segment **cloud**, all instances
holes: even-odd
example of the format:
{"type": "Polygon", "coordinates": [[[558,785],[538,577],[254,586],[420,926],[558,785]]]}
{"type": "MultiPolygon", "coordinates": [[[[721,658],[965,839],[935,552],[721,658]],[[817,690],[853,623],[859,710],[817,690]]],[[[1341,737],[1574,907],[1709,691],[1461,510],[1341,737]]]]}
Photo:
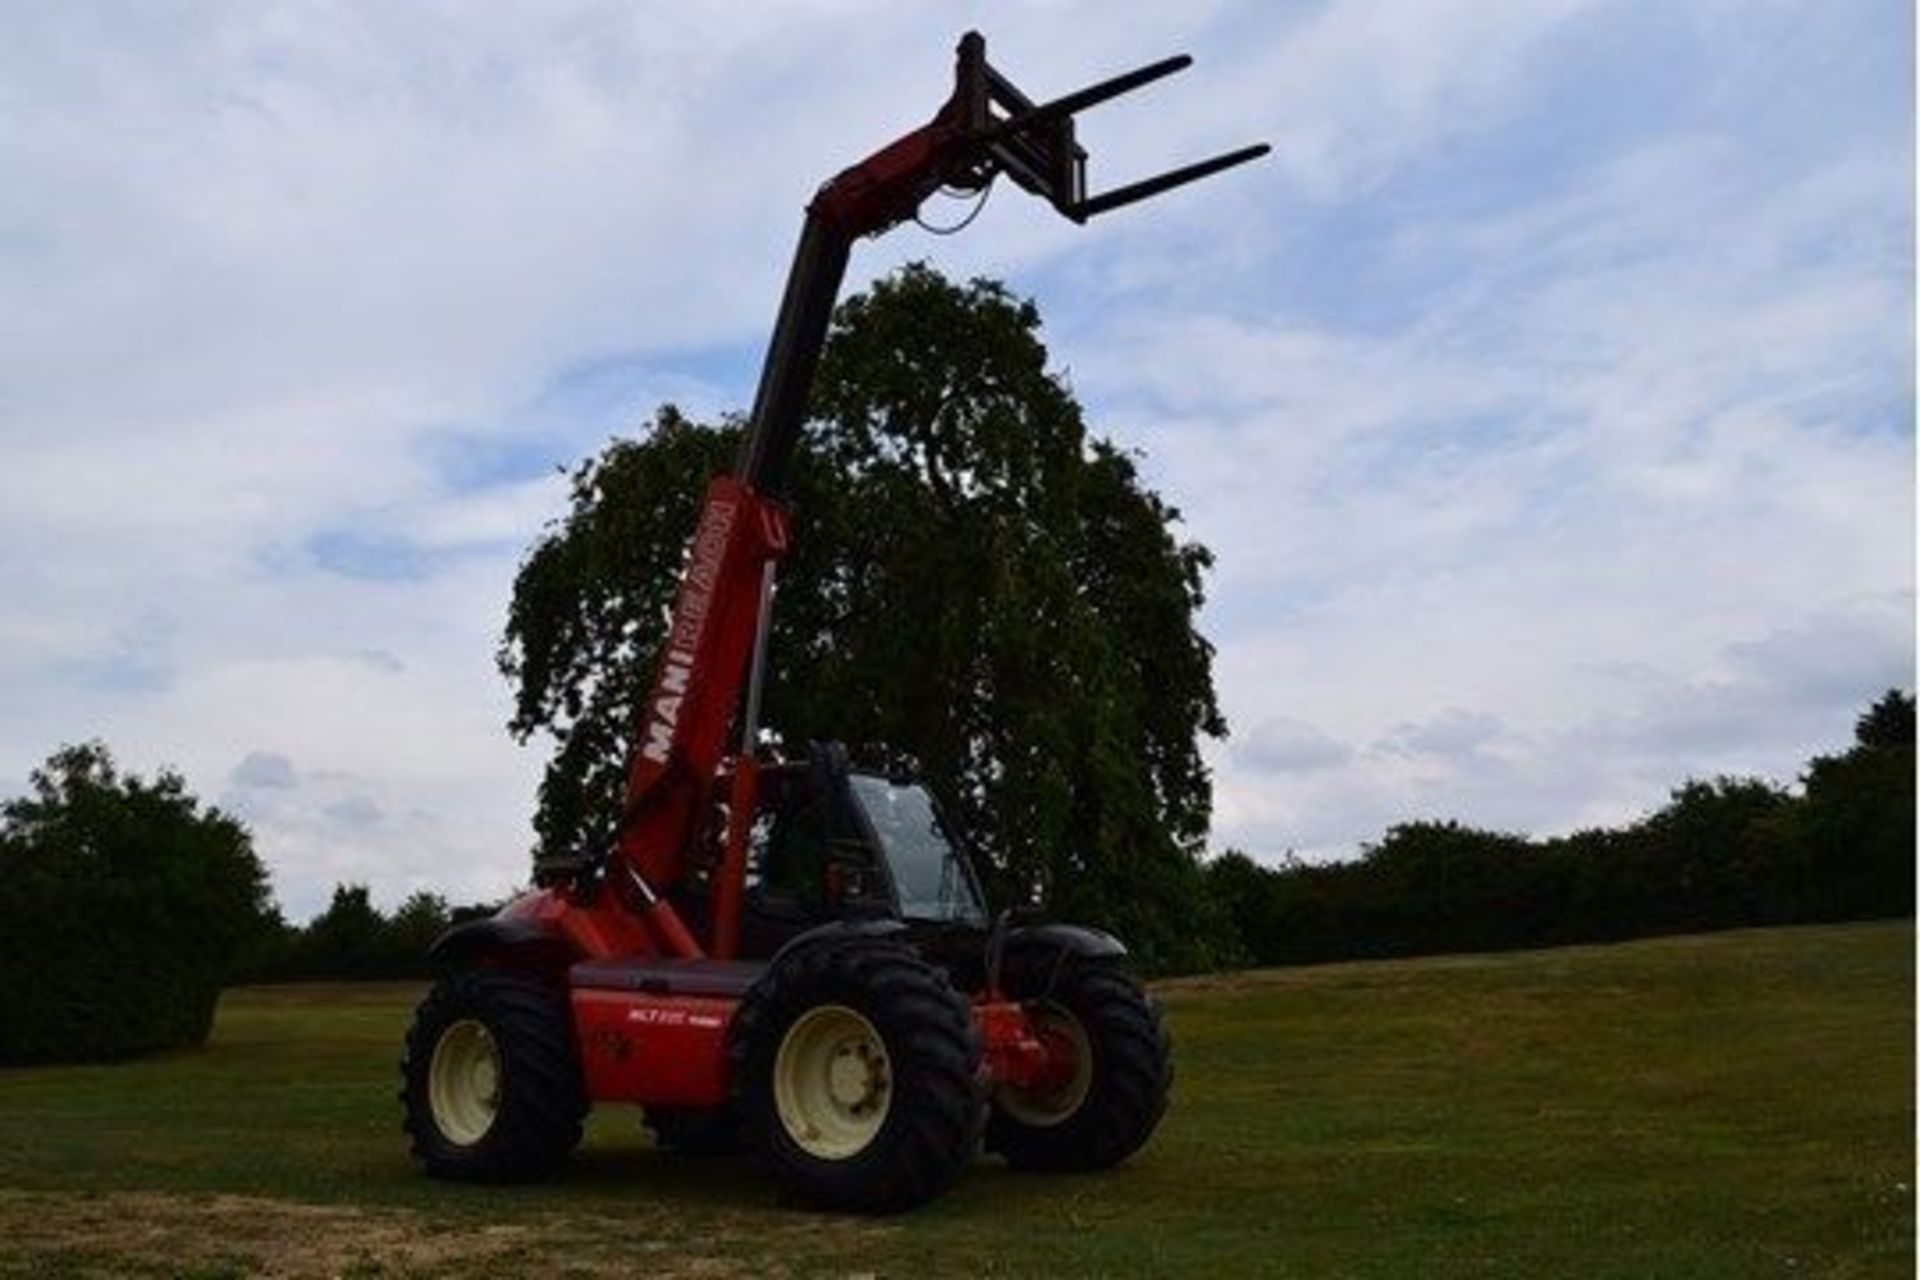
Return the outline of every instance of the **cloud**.
{"type": "Polygon", "coordinates": [[[1264,721],[1239,738],[1233,753],[1235,761],[1249,770],[1266,773],[1309,772],[1345,763],[1352,755],[1350,748],[1306,723],[1282,717],[1264,721]]]}
{"type": "Polygon", "coordinates": [[[363,795],[350,794],[325,806],[321,812],[328,820],[350,829],[362,829],[374,826],[383,821],[384,815],[380,807],[363,795]]]}
{"type": "MultiPolygon", "coordinates": [[[[1439,814],[1544,829],[1635,812],[1692,769],[1782,769],[1843,738],[1859,705],[1912,668],[1911,41],[1885,6],[1692,5],[1332,0],[1304,7],[1249,4],[976,7],[995,61],[1044,96],[1184,47],[1200,60],[1191,76],[1086,118],[1096,182],[1117,181],[1257,136],[1277,143],[1275,160],[1081,230],[1006,192],[953,241],[906,231],[856,250],[851,285],[914,255],[1038,295],[1055,349],[1099,429],[1144,452],[1147,475],[1219,557],[1205,620],[1235,741],[1215,747],[1219,844],[1337,855],[1401,818],[1439,814]]],[[[847,0],[766,7],[574,3],[444,14],[393,6],[34,9],[0,49],[9,112],[0,127],[0,439],[0,776],[21,778],[59,742],[103,736],[130,769],[170,763],[247,816],[290,916],[317,911],[336,880],[366,881],[388,905],[417,888],[496,898],[524,878],[539,755],[506,739],[507,694],[491,662],[515,565],[565,496],[558,473],[671,397],[705,413],[746,404],[803,200],[824,176],[932,111],[965,15],[847,0]]]]}
{"type": "Polygon", "coordinates": [[[1499,717],[1483,712],[1475,712],[1456,707],[1449,707],[1425,721],[1402,724],[1377,746],[1376,750],[1411,755],[1450,758],[1469,758],[1478,755],[1483,748],[1500,734],[1502,727],[1499,717]]]}
{"type": "Polygon", "coordinates": [[[244,789],[292,790],[299,784],[293,765],[284,755],[262,751],[250,751],[230,773],[230,780],[234,786],[244,789]]]}
{"type": "MultiPolygon", "coordinates": [[[[1597,162],[1549,167],[1540,185],[1492,206],[1441,198],[1360,239],[1376,251],[1346,291],[1375,305],[1264,314],[1231,291],[1222,303],[1159,314],[1144,309],[1076,335],[1075,385],[1122,438],[1144,442],[1149,475],[1187,511],[1190,531],[1218,553],[1208,617],[1226,712],[1237,726],[1292,718],[1373,749],[1279,786],[1245,751],[1216,751],[1217,841],[1265,853],[1346,854],[1397,820],[1437,815],[1543,832],[1634,817],[1687,775],[1749,771],[1788,781],[1811,753],[1843,746],[1853,715],[1887,685],[1913,683],[1911,143],[1895,72],[1877,110],[1860,104],[1864,74],[1834,110],[1867,126],[1816,146],[1769,137],[1766,85],[1740,85],[1755,114],[1709,120],[1683,113],[1659,130],[1624,130],[1597,162]]],[[[1826,31],[1795,57],[1845,61],[1845,43],[1826,31]]],[[[1392,178],[1372,198],[1401,202],[1392,178]]]]}
{"type": "Polygon", "coordinates": [[[1273,71],[1271,126],[1281,163],[1311,191],[1323,196],[1381,181],[1416,148],[1431,146],[1448,135],[1482,130],[1528,90],[1530,79],[1543,73],[1534,58],[1542,44],[1567,37],[1571,20],[1594,7],[1590,0],[1361,0],[1322,6],[1289,37],[1273,71]]]}

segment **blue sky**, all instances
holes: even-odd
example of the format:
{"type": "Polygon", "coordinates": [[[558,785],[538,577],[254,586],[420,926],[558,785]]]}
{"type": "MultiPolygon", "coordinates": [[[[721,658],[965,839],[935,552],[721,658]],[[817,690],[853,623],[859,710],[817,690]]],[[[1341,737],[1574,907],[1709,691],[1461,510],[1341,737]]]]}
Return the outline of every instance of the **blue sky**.
{"type": "Polygon", "coordinates": [[[1041,94],[1185,49],[1196,69],[1084,121],[1100,185],[1256,137],[1276,144],[1264,164],[1078,229],[1004,187],[966,234],[940,240],[910,227],[857,250],[851,286],[910,259],[1001,278],[1040,304],[1052,353],[1100,432],[1127,446],[1217,559],[1204,619],[1233,736],[1214,747],[1217,847],[1343,857],[1399,819],[1440,816],[1541,833],[1634,817],[1687,775],[1755,772],[1787,782],[1808,754],[1842,745],[1867,700],[1914,677],[1913,24],[1904,4],[1457,0],[913,6],[821,0],[776,6],[524,5],[27,6],[0,56],[0,631],[0,791],[14,790],[59,742],[101,735],[136,769],[177,765],[199,792],[247,816],[290,915],[314,911],[337,879],[367,880],[389,905],[416,887],[497,896],[521,877],[541,752],[506,738],[507,689],[491,667],[515,562],[562,501],[556,473],[671,400],[708,415],[746,403],[805,197],[820,180],[931,113],[961,29],[981,27],[994,60],[1041,94]]]}

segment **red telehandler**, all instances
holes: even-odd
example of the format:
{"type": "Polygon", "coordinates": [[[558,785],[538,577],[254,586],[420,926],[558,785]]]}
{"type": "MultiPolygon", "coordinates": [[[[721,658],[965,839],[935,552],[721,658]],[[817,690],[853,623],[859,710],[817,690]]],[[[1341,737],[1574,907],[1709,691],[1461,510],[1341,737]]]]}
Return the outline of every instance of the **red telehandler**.
{"type": "Polygon", "coordinates": [[[536,868],[536,887],[489,918],[452,929],[432,949],[439,980],[419,1007],[402,1060],[404,1123],[415,1157],[438,1177],[513,1180],[549,1172],[575,1147],[590,1102],[640,1103],[662,1144],[688,1151],[755,1150],[796,1198],[824,1207],[882,1212],[919,1204],[948,1186],[983,1142],[1016,1167],[1053,1170],[1106,1168],[1140,1148],[1164,1114],[1171,1075],[1167,1037],[1115,939],[1095,929],[990,916],[963,843],[914,779],[853,770],[838,744],[816,744],[803,761],[764,760],[758,747],[760,698],[775,570],[789,542],[783,483],[852,243],[905,221],[940,187],[980,193],[1001,173],[1077,222],[1256,158],[1269,148],[1256,144],[1090,198],[1074,113],[1188,66],[1176,56],[1037,106],[986,61],[983,38],[969,32],[958,46],[955,90],[933,120],[831,179],[811,201],[735,468],[712,481],[689,550],[656,676],[640,715],[621,820],[602,847],[536,868]]]}

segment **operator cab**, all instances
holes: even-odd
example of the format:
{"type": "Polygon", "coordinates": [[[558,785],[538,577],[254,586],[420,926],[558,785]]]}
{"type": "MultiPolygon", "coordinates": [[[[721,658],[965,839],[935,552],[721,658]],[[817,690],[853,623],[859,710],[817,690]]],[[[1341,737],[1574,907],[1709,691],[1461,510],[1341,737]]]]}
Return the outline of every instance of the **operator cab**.
{"type": "Polygon", "coordinates": [[[988,925],[988,915],[971,865],[927,790],[915,780],[850,769],[839,743],[816,744],[806,764],[779,765],[761,774],[762,800],[749,851],[746,888],[749,909],[777,915],[802,914],[814,920],[870,915],[925,922],[988,925]]]}
{"type": "MultiPolygon", "coordinates": [[[[744,958],[766,958],[790,937],[827,921],[846,919],[899,919],[918,926],[986,929],[991,922],[976,876],[962,844],[925,787],[911,778],[852,770],[840,743],[815,744],[806,761],[767,766],[760,775],[758,810],[748,849],[740,955],[744,958]]],[[[705,893],[675,897],[697,931],[707,923],[705,893]]],[[[726,826],[715,820],[716,837],[726,826]]]]}
{"type": "Polygon", "coordinates": [[[899,915],[906,920],[986,926],[989,918],[970,863],[942,820],[929,792],[919,782],[855,771],[848,780],[854,804],[881,855],[899,915]]]}

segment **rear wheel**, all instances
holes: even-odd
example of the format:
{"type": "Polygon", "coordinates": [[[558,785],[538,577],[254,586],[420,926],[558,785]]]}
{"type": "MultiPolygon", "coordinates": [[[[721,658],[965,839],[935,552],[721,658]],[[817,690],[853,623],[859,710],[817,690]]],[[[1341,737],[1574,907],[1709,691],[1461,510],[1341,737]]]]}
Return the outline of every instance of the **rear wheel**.
{"type": "Polygon", "coordinates": [[[1005,1084],[994,1092],[986,1144],[1017,1168],[1060,1171],[1094,1170],[1117,1164],[1143,1146],[1165,1113],[1172,1076],[1169,1041],[1155,1008],[1134,977],[1114,965],[1082,962],[1055,973],[1051,966],[1009,979],[1010,994],[1021,1000],[1037,1034],[1072,1067],[1041,1089],[1023,1090],[1005,1084]]]}
{"type": "Polygon", "coordinates": [[[501,970],[471,969],[442,977],[418,1008],[401,1064],[403,1127],[411,1137],[413,1155],[435,1176],[465,1180],[508,1181],[537,1177],[558,1165],[579,1141],[586,1104],[574,1048],[570,1012],[564,994],[530,976],[501,970]]]}
{"type": "Polygon", "coordinates": [[[732,1044],[736,1106],[745,1133],[789,1193],[823,1207],[878,1212],[905,1209],[935,1196],[960,1173],[977,1146],[983,1107],[977,1082],[980,1052],[968,1005],[940,973],[909,949],[894,945],[858,942],[807,947],[772,969],[746,997],[735,1017],[732,1044]]]}

